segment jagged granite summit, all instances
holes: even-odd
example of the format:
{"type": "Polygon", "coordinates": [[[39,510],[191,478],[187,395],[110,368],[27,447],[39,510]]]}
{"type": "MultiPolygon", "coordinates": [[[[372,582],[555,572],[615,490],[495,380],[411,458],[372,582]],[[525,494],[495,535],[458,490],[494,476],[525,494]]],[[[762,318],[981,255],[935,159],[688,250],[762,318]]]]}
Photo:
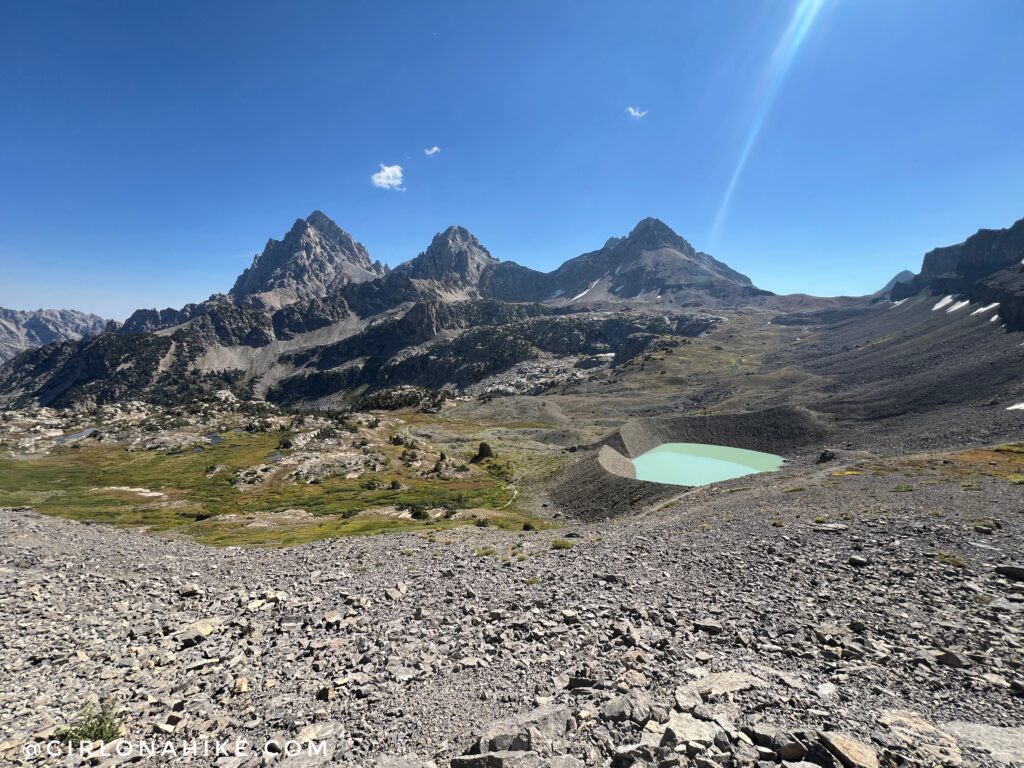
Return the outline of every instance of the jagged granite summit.
{"type": "Polygon", "coordinates": [[[102,332],[107,324],[106,320],[96,315],[74,310],[48,309],[50,310],[20,311],[0,307],[0,362],[5,361],[26,350],[45,345],[54,342],[80,338],[87,335],[93,335],[102,332]]]}
{"type": "Polygon", "coordinates": [[[395,271],[405,274],[414,279],[430,280],[449,290],[476,290],[485,271],[499,263],[471,232],[461,226],[450,226],[443,232],[436,235],[427,249],[412,260],[397,267],[395,271]]]}
{"type": "Polygon", "coordinates": [[[385,275],[388,269],[379,262],[372,262],[365,247],[322,212],[314,211],[305,219],[298,219],[282,240],[270,239],[262,253],[255,257],[251,266],[239,276],[228,295],[237,301],[244,301],[270,309],[276,309],[298,301],[324,297],[345,285],[367,281],[385,275]]]}

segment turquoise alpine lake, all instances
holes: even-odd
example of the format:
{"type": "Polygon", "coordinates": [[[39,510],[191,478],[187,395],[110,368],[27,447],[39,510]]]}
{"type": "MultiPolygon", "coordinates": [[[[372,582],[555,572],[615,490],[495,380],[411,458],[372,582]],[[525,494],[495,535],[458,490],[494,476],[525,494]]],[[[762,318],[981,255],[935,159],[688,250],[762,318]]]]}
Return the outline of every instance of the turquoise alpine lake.
{"type": "Polygon", "coordinates": [[[688,443],[665,443],[632,459],[637,479],[652,482],[685,486],[701,486],[747,475],[778,470],[785,459],[777,455],[756,451],[725,446],[688,443]]]}

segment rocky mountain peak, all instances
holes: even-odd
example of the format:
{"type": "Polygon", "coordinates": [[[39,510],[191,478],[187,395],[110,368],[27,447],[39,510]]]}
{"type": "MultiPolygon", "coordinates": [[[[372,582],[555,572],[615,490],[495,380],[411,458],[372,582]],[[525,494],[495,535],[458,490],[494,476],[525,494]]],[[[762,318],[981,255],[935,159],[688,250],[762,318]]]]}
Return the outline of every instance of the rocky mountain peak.
{"type": "Polygon", "coordinates": [[[321,211],[315,210],[305,219],[297,219],[282,241],[270,238],[262,253],[255,257],[251,266],[240,275],[230,293],[233,298],[275,309],[300,300],[323,297],[344,284],[371,280],[386,273],[386,267],[371,260],[366,248],[321,211]]]}
{"type": "Polygon", "coordinates": [[[724,302],[742,302],[767,293],[754,287],[750,279],[710,256],[697,250],[660,219],[649,217],[642,220],[624,237],[610,237],[601,248],[567,261],[550,275],[547,281],[548,295],[572,303],[598,303],[632,301],[662,301],[690,306],[713,305],[724,302]]]}
{"type": "Polygon", "coordinates": [[[304,220],[299,220],[297,224],[301,222],[314,230],[323,238],[341,248],[352,255],[355,262],[367,269],[372,265],[368,253],[363,245],[355,241],[353,237],[328,216],[319,210],[315,210],[304,220]]]}
{"type": "Polygon", "coordinates": [[[682,252],[688,255],[695,253],[693,246],[658,218],[648,217],[639,222],[621,243],[627,246],[645,251],[656,250],[660,248],[671,248],[682,252]]]}
{"type": "Polygon", "coordinates": [[[343,234],[345,234],[333,219],[332,219],[318,208],[306,217],[305,222],[321,231],[325,233],[329,233],[335,230],[343,234]]]}
{"type": "Polygon", "coordinates": [[[915,277],[915,273],[909,270],[902,270],[889,280],[884,287],[877,291],[874,295],[881,296],[888,295],[898,283],[905,282],[910,282],[915,277]]]}
{"type": "Polygon", "coordinates": [[[408,273],[411,278],[433,280],[448,286],[459,287],[474,287],[478,285],[481,276],[486,268],[499,263],[473,234],[463,227],[453,225],[440,233],[436,234],[428,248],[414,259],[398,268],[408,273]]]}
{"type": "Polygon", "coordinates": [[[435,235],[426,253],[436,256],[467,258],[471,260],[485,260],[496,261],[490,253],[470,231],[461,226],[453,225],[435,235]]]}

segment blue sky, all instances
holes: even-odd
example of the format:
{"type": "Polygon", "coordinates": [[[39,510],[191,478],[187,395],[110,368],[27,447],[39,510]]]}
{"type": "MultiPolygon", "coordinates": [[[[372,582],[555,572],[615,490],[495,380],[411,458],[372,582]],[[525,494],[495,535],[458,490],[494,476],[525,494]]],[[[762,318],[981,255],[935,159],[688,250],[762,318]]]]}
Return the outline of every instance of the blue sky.
{"type": "Polygon", "coordinates": [[[320,207],[367,246],[373,256],[394,265],[422,251],[434,233],[455,222],[471,229],[496,256],[545,270],[627,231],[644,216],[661,217],[682,235],[770,290],[828,295],[870,293],[933,246],[957,242],[981,227],[1003,227],[1024,216],[1024,73],[1019,57],[1024,4],[1016,0],[808,0],[420,2],[243,2],[231,3],[45,2],[5,4],[0,13],[0,307],[72,306],[121,319],[138,306],[178,306],[227,288],[270,236],[280,237],[296,219],[320,207]],[[383,166],[402,166],[402,189],[375,187],[370,177],[383,166]]]}

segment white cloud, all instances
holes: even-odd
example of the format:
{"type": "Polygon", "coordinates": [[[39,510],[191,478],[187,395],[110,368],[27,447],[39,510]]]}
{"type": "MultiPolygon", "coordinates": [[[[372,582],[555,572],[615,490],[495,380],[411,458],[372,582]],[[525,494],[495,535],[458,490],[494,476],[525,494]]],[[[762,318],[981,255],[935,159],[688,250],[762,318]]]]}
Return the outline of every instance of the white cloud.
{"type": "Polygon", "coordinates": [[[642,110],[637,107],[631,106],[627,106],[625,110],[627,114],[631,117],[635,119],[640,119],[649,113],[647,110],[642,110]]]}
{"type": "Polygon", "coordinates": [[[432,156],[437,154],[441,151],[440,147],[435,145],[429,148],[423,149],[425,156],[432,156]]]}
{"type": "Polygon", "coordinates": [[[380,170],[371,176],[371,181],[374,186],[384,189],[396,189],[400,190],[404,189],[403,184],[403,171],[401,165],[388,165],[380,164],[380,170]]]}

